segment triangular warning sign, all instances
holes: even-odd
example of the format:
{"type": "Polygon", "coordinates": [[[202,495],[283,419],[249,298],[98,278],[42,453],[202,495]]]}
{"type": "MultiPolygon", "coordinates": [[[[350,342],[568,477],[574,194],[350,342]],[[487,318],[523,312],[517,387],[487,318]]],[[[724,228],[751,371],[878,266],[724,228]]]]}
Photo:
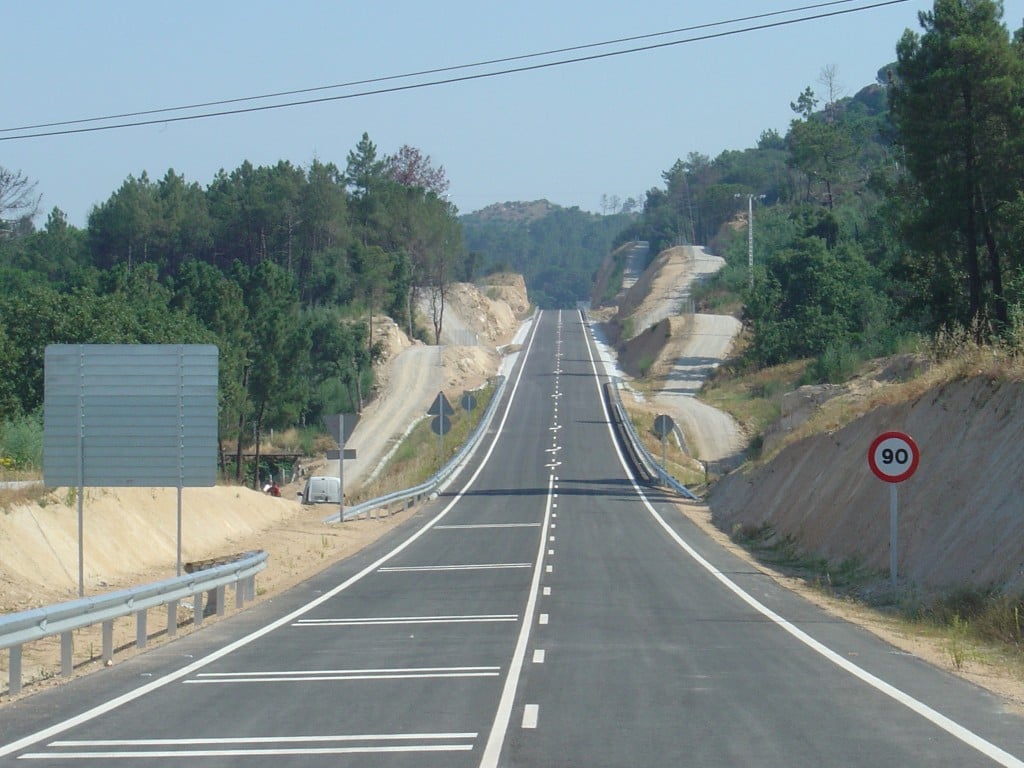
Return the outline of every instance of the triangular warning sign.
{"type": "Polygon", "coordinates": [[[439,392],[437,397],[427,411],[428,415],[435,416],[443,415],[448,416],[454,414],[454,409],[446,397],[443,392],[439,392]]]}

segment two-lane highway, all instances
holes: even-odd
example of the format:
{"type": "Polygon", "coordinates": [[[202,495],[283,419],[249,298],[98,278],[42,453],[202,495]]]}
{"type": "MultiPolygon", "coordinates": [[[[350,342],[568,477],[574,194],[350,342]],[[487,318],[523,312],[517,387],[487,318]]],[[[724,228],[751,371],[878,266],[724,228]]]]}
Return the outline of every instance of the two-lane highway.
{"type": "Polygon", "coordinates": [[[993,697],[900,653],[858,629],[822,613],[717,546],[677,512],[671,500],[636,486],[621,457],[602,399],[588,329],[578,312],[543,312],[535,321],[489,436],[447,496],[430,505],[395,535],[283,596],[103,672],[0,710],[0,763],[216,766],[577,766],[1020,765],[1022,723],[993,697]]]}

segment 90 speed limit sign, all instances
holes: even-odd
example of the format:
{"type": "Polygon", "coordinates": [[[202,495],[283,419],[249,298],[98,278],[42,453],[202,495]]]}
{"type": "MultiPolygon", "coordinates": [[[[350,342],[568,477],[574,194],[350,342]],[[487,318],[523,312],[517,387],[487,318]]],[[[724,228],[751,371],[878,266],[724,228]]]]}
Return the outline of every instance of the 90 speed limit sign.
{"type": "Polygon", "coordinates": [[[900,432],[887,432],[878,436],[871,444],[868,454],[868,462],[871,470],[880,480],[891,483],[900,483],[912,476],[917,468],[920,458],[919,450],[914,440],[907,434],[900,432]]]}

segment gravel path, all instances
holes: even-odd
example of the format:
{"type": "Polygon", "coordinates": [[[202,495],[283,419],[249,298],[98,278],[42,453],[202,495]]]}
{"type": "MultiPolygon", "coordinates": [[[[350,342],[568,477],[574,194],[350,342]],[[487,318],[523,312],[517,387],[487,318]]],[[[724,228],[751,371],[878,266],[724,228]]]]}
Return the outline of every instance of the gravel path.
{"type": "MultiPolygon", "coordinates": [[[[391,361],[388,372],[388,380],[381,397],[365,408],[359,423],[346,445],[357,450],[357,459],[345,461],[344,482],[347,489],[358,486],[372,473],[381,460],[402,437],[408,427],[424,414],[442,387],[442,377],[439,360],[439,348],[435,346],[414,346],[405,350],[391,361]]],[[[333,476],[338,475],[338,461],[328,461],[321,474],[333,476]]]]}
{"type": "Polygon", "coordinates": [[[694,316],[693,330],[686,339],[682,354],[677,360],[669,376],[667,385],[652,400],[679,423],[688,440],[691,454],[712,464],[720,471],[737,465],[741,462],[745,440],[738,423],[728,414],[704,403],[695,397],[708,377],[728,354],[734,338],[740,331],[741,323],[733,316],[699,314],[694,316]]]}
{"type": "MultiPolygon", "coordinates": [[[[652,397],[652,401],[679,424],[687,440],[690,454],[707,462],[719,473],[741,464],[745,440],[738,423],[729,415],[702,402],[695,397],[715,368],[728,356],[734,339],[741,329],[741,323],[734,317],[726,315],[694,314],[690,332],[683,342],[664,388],[652,397]]],[[[653,280],[646,298],[634,316],[634,331],[638,333],[663,319],[680,314],[689,308],[691,289],[696,282],[720,270],[726,264],[723,258],[707,254],[701,246],[686,246],[681,253],[662,266],[660,274],[653,280]]]]}

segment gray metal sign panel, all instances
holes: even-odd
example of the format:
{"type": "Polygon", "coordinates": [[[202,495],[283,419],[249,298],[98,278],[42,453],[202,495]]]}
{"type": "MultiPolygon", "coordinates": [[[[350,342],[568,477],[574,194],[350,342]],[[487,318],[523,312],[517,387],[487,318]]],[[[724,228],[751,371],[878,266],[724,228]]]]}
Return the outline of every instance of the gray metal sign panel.
{"type": "Polygon", "coordinates": [[[218,348],[212,345],[50,345],[45,350],[44,421],[44,482],[50,486],[118,486],[171,487],[213,486],[216,481],[217,436],[218,348]]]}
{"type": "Polygon", "coordinates": [[[362,416],[357,413],[347,413],[345,414],[329,414],[322,417],[324,425],[335,441],[337,443],[342,446],[348,441],[362,416]],[[341,434],[342,423],[343,422],[344,435],[341,434]]]}

